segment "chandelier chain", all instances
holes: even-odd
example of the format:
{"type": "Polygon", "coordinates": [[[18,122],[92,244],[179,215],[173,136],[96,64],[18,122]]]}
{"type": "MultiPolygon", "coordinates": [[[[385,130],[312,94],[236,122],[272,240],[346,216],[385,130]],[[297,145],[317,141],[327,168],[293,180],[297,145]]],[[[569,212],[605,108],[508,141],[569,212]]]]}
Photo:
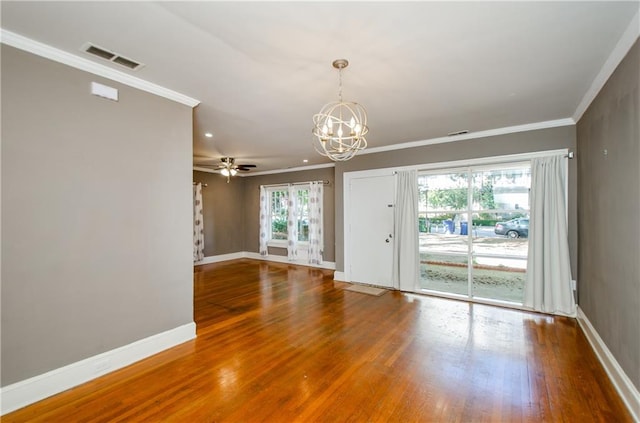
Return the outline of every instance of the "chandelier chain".
{"type": "Polygon", "coordinates": [[[342,95],[342,67],[341,67],[337,70],[339,70],[339,90],[338,92],[339,100],[342,104],[343,100],[342,95]]]}

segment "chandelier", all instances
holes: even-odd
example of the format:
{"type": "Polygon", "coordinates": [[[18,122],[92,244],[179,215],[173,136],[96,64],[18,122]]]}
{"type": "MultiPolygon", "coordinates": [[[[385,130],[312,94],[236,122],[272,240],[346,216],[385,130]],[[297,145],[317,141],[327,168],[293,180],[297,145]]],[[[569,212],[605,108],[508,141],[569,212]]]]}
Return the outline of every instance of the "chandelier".
{"type": "Polygon", "coordinates": [[[339,59],[332,63],[333,67],[339,70],[339,86],[338,95],[339,101],[326,104],[313,118],[314,126],[312,132],[314,136],[314,147],[318,153],[329,158],[334,161],[345,161],[351,159],[357,152],[366,148],[367,144],[365,137],[368,131],[367,122],[367,115],[363,106],[357,103],[342,101],[342,70],[348,66],[349,62],[344,59],[339,59]]]}

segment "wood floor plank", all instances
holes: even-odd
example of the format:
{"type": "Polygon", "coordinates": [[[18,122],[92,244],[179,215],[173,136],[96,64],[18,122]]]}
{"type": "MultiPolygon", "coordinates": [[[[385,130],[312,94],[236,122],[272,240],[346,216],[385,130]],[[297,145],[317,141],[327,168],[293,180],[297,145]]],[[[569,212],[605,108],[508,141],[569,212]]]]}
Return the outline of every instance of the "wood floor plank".
{"type": "Polygon", "coordinates": [[[632,421],[575,320],[393,291],[378,297],[343,290],[348,285],[333,282],[332,271],[275,263],[242,259],[196,267],[194,279],[194,315],[198,338],[100,378],[2,417],[3,422],[414,422],[613,422],[632,421]]]}

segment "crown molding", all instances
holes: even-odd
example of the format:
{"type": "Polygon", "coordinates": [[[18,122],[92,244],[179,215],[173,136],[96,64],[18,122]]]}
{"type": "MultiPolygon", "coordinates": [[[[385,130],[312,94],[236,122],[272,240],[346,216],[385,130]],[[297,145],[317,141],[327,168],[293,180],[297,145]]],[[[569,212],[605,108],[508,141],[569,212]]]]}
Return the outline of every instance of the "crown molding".
{"type": "Polygon", "coordinates": [[[67,52],[9,31],[0,28],[0,42],[19,49],[72,67],[81,70],[118,82],[131,87],[157,95],[193,108],[198,105],[200,101],[180,93],[106,66],[67,52]]]}
{"type": "Polygon", "coordinates": [[[613,50],[604,64],[600,71],[594,79],[590,87],[579,104],[573,116],[573,121],[578,122],[589,106],[606,83],[620,63],[640,36],[640,9],[634,16],[613,50]]]}
{"type": "Polygon", "coordinates": [[[306,166],[272,170],[257,172],[249,174],[241,175],[243,177],[248,177],[265,175],[303,171],[318,169],[335,167],[335,163],[324,163],[326,164],[312,165],[306,166]]]}
{"type": "Polygon", "coordinates": [[[404,149],[451,142],[502,135],[521,132],[565,126],[574,125],[575,121],[571,118],[564,118],[562,119],[526,124],[468,133],[452,136],[441,137],[386,146],[368,148],[359,153],[359,155],[376,153],[404,149]]]}
{"type": "Polygon", "coordinates": [[[221,173],[217,170],[197,166],[193,166],[193,170],[196,171],[206,172],[207,173],[219,174],[221,173]]]}

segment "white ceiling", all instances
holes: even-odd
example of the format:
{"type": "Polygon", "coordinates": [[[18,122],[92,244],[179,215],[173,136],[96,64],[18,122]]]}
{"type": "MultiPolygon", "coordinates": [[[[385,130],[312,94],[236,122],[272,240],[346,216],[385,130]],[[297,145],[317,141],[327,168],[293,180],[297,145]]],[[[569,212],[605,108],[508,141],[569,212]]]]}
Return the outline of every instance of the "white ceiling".
{"type": "Polygon", "coordinates": [[[202,101],[194,113],[194,155],[218,161],[221,156],[235,156],[238,162],[258,164],[257,172],[303,166],[302,159],[309,159],[308,165],[330,162],[314,152],[311,142],[311,117],[324,104],[337,98],[337,71],[330,66],[334,59],[347,58],[351,65],[343,72],[344,98],[365,105],[369,115],[369,147],[380,147],[435,138],[460,130],[479,131],[571,118],[638,10],[638,2],[177,2],[1,2],[2,28],[119,70],[125,69],[79,51],[87,41],[145,64],[145,68],[127,73],[202,101]],[[209,130],[214,138],[203,136],[209,130]]]}

